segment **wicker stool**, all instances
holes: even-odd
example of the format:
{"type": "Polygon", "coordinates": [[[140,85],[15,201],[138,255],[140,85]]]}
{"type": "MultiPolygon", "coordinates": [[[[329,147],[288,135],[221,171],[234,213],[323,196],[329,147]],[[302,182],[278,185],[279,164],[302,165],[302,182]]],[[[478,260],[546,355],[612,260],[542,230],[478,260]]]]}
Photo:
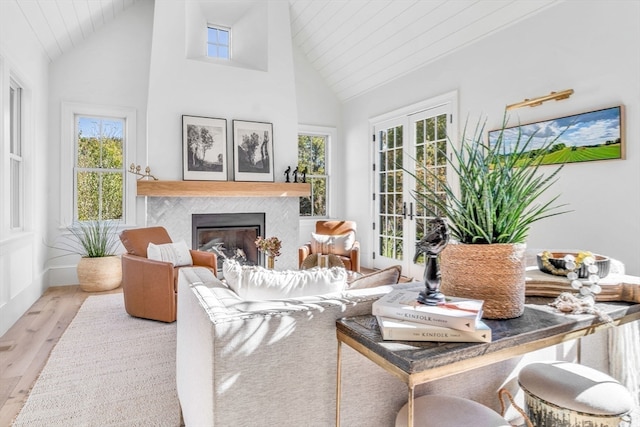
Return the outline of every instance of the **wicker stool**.
{"type": "MultiPolygon", "coordinates": [[[[425,395],[414,399],[414,427],[469,427],[473,426],[492,427],[510,427],[509,423],[495,411],[481,404],[471,400],[451,396],[435,395],[425,395]]],[[[408,404],[404,404],[396,418],[395,427],[406,427],[408,422],[408,404]]]]}
{"type": "Polygon", "coordinates": [[[536,427],[549,427],[561,425],[588,425],[614,427],[628,425],[634,404],[632,395],[626,388],[612,377],[594,369],[575,363],[557,361],[555,362],[539,362],[530,364],[524,367],[519,374],[518,381],[525,394],[526,413],[536,427]]]}

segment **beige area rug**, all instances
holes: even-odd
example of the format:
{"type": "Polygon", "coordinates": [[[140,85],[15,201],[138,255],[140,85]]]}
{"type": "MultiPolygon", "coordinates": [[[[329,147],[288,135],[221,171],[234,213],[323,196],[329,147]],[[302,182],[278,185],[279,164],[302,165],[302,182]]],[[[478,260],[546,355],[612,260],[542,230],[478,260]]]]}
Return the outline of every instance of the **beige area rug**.
{"type": "Polygon", "coordinates": [[[34,427],[39,426],[179,426],[181,422],[180,412],[175,383],[176,323],[169,324],[130,317],[125,311],[122,293],[88,297],[52,352],[49,359],[13,425],[34,427]]]}

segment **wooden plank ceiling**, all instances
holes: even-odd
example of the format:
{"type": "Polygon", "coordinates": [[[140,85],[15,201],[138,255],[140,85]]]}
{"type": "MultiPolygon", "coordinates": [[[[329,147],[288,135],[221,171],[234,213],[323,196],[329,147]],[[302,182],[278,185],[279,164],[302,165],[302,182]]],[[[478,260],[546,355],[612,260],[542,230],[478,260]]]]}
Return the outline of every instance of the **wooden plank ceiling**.
{"type": "MultiPolygon", "coordinates": [[[[564,0],[288,0],[290,5],[291,28],[293,43],[301,50],[338,98],[345,101],[426,65],[442,57],[557,4],[564,0]]],[[[137,1],[152,0],[0,0],[16,2],[49,58],[53,60],[76,46],[137,1]]]]}

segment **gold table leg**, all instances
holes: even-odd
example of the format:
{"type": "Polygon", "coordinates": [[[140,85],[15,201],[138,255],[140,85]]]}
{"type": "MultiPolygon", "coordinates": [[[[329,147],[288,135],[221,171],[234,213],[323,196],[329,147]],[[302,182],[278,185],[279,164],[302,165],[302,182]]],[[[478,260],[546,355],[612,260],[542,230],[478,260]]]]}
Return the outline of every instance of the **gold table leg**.
{"type": "Polygon", "coordinates": [[[415,389],[414,389],[413,385],[409,385],[408,388],[408,408],[407,406],[408,414],[408,418],[407,427],[413,427],[414,425],[414,394],[415,389]]]}
{"type": "Polygon", "coordinates": [[[340,427],[340,411],[341,389],[341,351],[342,345],[341,347],[342,342],[338,339],[337,354],[337,371],[336,394],[336,427],[340,427]]]}

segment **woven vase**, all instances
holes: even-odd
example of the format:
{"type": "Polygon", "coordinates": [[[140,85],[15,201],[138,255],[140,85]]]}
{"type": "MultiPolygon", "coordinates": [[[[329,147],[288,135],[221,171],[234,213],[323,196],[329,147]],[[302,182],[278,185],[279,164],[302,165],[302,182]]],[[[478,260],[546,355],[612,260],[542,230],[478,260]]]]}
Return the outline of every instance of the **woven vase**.
{"type": "Polygon", "coordinates": [[[111,290],[119,287],[122,281],[122,269],[121,258],[118,256],[108,256],[104,257],[97,257],[93,258],[85,257],[81,258],[77,266],[77,274],[81,290],[88,292],[97,292],[111,290]]]}
{"type": "Polygon", "coordinates": [[[441,275],[441,290],[445,295],[484,300],[484,311],[483,318],[490,319],[508,319],[521,316],[524,311],[525,289],[525,272],[526,268],[525,259],[526,244],[469,244],[449,243],[441,253],[440,269],[441,275]]]}

